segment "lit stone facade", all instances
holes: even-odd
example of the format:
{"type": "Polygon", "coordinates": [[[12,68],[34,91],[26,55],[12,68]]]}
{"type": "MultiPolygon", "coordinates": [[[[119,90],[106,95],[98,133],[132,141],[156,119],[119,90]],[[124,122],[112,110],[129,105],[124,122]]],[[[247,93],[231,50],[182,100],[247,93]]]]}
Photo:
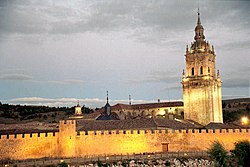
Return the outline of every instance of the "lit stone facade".
{"type": "Polygon", "coordinates": [[[79,105],[79,101],[77,105],[75,108],[75,115],[82,115],[81,106],[79,105]]]}
{"type": "Polygon", "coordinates": [[[75,114],[72,116],[68,118],[83,118],[83,115],[81,110],[81,106],[79,104],[79,100],[78,103],[76,107],[75,108],[75,114]]]}
{"type": "Polygon", "coordinates": [[[145,118],[166,118],[170,119],[179,118],[184,118],[182,117],[183,111],[183,103],[181,102],[175,101],[177,102],[164,102],[152,103],[128,105],[124,104],[117,104],[113,106],[112,107],[112,113],[116,113],[120,120],[132,119],[145,118]]]}
{"type": "Polygon", "coordinates": [[[186,73],[183,69],[182,85],[183,85],[184,112],[184,118],[193,120],[203,125],[213,122],[223,123],[222,108],[221,83],[220,77],[219,70],[216,75],[216,69],[215,65],[216,57],[213,45],[212,48],[207,40],[205,40],[204,32],[204,28],[201,24],[199,11],[197,25],[195,29],[195,34],[194,41],[191,45],[190,50],[187,45],[186,52],[186,73]]]}

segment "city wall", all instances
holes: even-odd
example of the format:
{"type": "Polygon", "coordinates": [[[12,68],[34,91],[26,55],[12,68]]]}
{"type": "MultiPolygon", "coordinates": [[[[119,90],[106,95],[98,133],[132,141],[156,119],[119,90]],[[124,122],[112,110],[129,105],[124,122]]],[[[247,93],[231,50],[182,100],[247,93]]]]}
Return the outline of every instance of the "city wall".
{"type": "Polygon", "coordinates": [[[2,159],[8,158],[15,159],[38,158],[52,156],[56,156],[58,155],[58,151],[57,147],[58,143],[58,133],[32,133],[30,134],[19,134],[1,135],[0,144],[0,159],[2,159]]]}
{"type": "Polygon", "coordinates": [[[86,131],[76,132],[75,127],[75,121],[68,121],[66,122],[60,122],[60,128],[59,132],[53,133],[40,133],[9,135],[1,135],[0,144],[0,155],[1,159],[9,158],[14,159],[40,158],[45,157],[74,157],[87,155],[114,154],[128,154],[150,152],[162,152],[167,143],[168,147],[168,151],[190,151],[207,150],[210,146],[212,142],[218,140],[224,145],[227,150],[230,150],[234,148],[234,143],[241,140],[250,140],[250,129],[243,129],[201,130],[196,129],[184,130],[129,130],[107,131],[86,131]]]}

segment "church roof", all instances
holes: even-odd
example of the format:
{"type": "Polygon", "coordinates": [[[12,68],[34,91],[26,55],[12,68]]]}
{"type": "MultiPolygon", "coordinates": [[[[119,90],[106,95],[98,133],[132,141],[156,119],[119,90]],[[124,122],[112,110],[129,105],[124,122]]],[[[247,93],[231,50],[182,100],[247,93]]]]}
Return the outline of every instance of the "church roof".
{"type": "Polygon", "coordinates": [[[179,101],[175,101],[177,102],[167,102],[153,103],[137,104],[129,105],[125,104],[121,104],[119,103],[113,106],[112,105],[112,110],[122,109],[133,110],[144,109],[161,108],[170,107],[183,106],[183,102],[179,101]]]}

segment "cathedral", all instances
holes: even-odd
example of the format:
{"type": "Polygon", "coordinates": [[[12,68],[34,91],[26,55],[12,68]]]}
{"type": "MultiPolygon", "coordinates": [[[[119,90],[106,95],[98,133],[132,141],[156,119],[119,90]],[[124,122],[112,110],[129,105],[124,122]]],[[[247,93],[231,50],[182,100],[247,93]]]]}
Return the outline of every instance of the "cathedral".
{"type": "MultiPolygon", "coordinates": [[[[197,23],[195,30],[194,42],[192,42],[190,48],[187,46],[185,55],[186,61],[186,70],[183,70],[182,80],[183,90],[183,103],[178,101],[174,102],[164,102],[141,104],[117,104],[111,107],[112,111],[111,113],[118,119],[123,120],[129,119],[152,118],[181,119],[186,119],[184,120],[195,122],[201,125],[207,125],[210,123],[223,123],[222,106],[222,101],[221,88],[222,82],[220,78],[219,69],[216,73],[216,65],[215,67],[216,56],[213,45],[211,46],[209,42],[205,40],[204,29],[201,23],[200,14],[198,10],[198,18],[197,23]]],[[[87,116],[87,119],[96,119],[98,112],[94,114],[87,116]]],[[[99,111],[99,115],[105,115],[106,107],[99,111]]]]}
{"type": "Polygon", "coordinates": [[[216,63],[216,56],[213,45],[211,46],[208,41],[205,40],[204,29],[201,23],[200,14],[198,10],[198,17],[197,24],[195,30],[194,42],[192,42],[190,48],[187,45],[185,59],[186,57],[186,70],[183,70],[182,82],[183,88],[184,112],[184,118],[187,119],[193,120],[203,125],[209,124],[210,122],[223,123],[222,108],[222,101],[221,88],[222,82],[220,78],[219,69],[216,74],[215,61],[216,63]]]}

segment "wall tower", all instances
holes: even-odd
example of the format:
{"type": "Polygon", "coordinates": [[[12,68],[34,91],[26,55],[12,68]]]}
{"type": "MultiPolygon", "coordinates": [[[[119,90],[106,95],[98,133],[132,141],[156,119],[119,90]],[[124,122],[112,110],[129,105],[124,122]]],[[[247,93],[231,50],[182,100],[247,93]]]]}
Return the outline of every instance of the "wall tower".
{"type": "Polygon", "coordinates": [[[187,71],[183,70],[182,82],[183,88],[184,112],[184,119],[190,119],[199,123],[205,125],[211,122],[223,123],[222,110],[221,83],[219,69],[216,75],[216,68],[215,66],[216,56],[213,45],[212,48],[207,40],[205,40],[204,29],[201,23],[199,9],[198,11],[198,19],[197,24],[195,28],[195,33],[194,42],[192,42],[190,48],[186,47],[186,70],[187,71]]]}

